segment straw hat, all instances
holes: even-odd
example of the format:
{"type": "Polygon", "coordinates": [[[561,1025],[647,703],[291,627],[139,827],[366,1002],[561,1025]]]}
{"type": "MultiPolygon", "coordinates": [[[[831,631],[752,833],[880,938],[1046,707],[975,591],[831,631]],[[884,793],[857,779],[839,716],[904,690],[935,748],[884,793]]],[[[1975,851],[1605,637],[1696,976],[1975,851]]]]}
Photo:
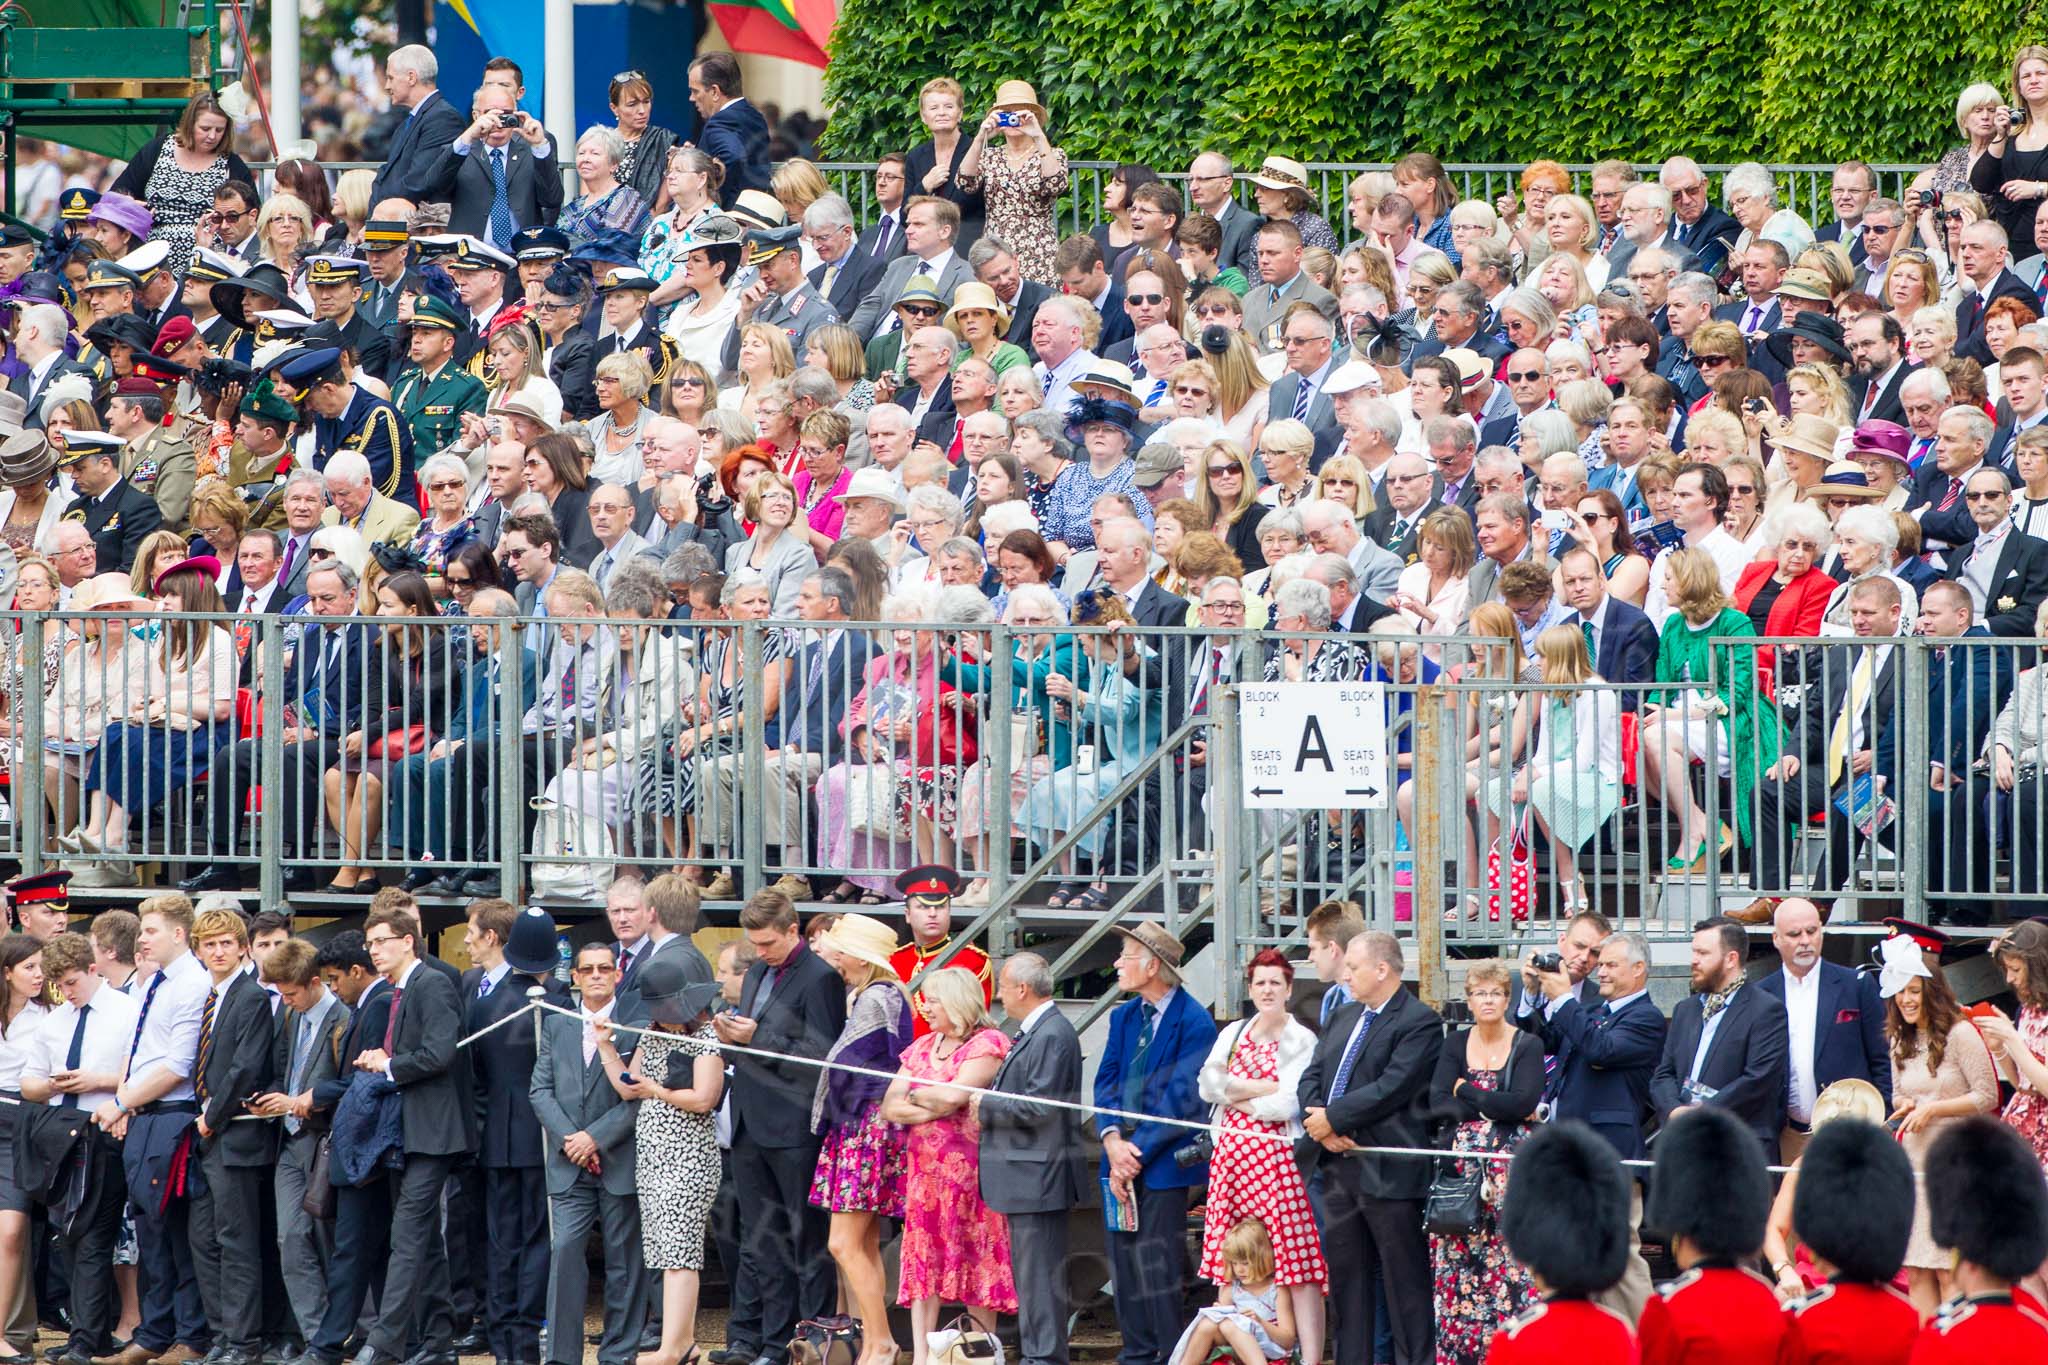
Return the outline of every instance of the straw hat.
{"type": "Polygon", "coordinates": [[[101,573],[76,587],[73,592],[72,609],[83,612],[107,610],[114,607],[134,605],[148,605],[148,599],[135,592],[129,573],[101,573]]]}
{"type": "Polygon", "coordinates": [[[1807,489],[1805,495],[1810,501],[1822,502],[1831,498],[1847,498],[1869,501],[1882,500],[1887,494],[1871,485],[1862,466],[1850,460],[1841,460],[1830,463],[1821,481],[1807,489]]]}
{"type": "Polygon", "coordinates": [[[996,110],[1030,110],[1042,128],[1047,121],[1047,114],[1032,85],[1024,80],[1007,80],[999,86],[992,108],[996,110]]]}
{"type": "Polygon", "coordinates": [[[967,281],[956,288],[952,305],[944,315],[943,322],[950,329],[955,329],[957,315],[962,311],[978,309],[992,313],[995,318],[995,331],[999,338],[1008,331],[1011,320],[1009,310],[1002,305],[991,286],[977,281],[967,281]]]}
{"type": "Polygon", "coordinates": [[[1258,171],[1249,177],[1253,184],[1275,190],[1297,189],[1306,191],[1308,187],[1307,169],[1302,163],[1294,159],[1276,155],[1269,155],[1263,161],[1258,171]]]}
{"type": "Polygon", "coordinates": [[[57,467],[57,454],[43,431],[24,429],[15,432],[0,443],[0,483],[12,487],[34,486],[45,482],[57,467]]]}
{"type": "Polygon", "coordinates": [[[1814,414],[1798,414],[1791,417],[1771,440],[1776,449],[1795,451],[1832,464],[1839,430],[1838,425],[1814,414]]]}
{"type": "Polygon", "coordinates": [[[892,969],[890,958],[899,946],[894,931],[881,921],[865,915],[849,914],[842,916],[823,936],[820,946],[842,956],[849,957],[885,969],[892,969]]]}

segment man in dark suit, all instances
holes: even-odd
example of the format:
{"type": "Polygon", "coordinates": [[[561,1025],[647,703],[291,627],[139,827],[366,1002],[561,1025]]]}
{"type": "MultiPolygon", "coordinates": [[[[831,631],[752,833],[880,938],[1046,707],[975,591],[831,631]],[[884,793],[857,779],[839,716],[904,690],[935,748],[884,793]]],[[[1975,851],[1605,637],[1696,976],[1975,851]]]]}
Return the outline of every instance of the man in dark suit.
{"type": "Polygon", "coordinates": [[[1476,285],[1460,280],[1444,287],[1431,310],[1435,328],[1430,336],[1419,341],[1411,353],[1413,360],[1461,348],[1474,352],[1487,362],[1486,373],[1490,374],[1512,348],[1482,329],[1489,311],[1483,294],[1476,285]]]}
{"type": "Polygon", "coordinates": [[[1777,330],[1784,324],[1784,314],[1777,292],[1790,265],[1789,256],[1782,244],[1769,239],[1757,239],[1746,248],[1739,262],[1741,295],[1733,301],[1714,310],[1715,319],[1733,322],[1751,342],[1777,330]]]}
{"type": "Polygon", "coordinates": [[[828,193],[812,203],[803,213],[802,226],[818,255],[820,264],[808,273],[808,282],[840,318],[848,318],[880,280],[887,264],[858,249],[858,232],[851,207],[842,196],[828,193]]]}
{"type": "Polygon", "coordinates": [[[1097,534],[1098,574],[1102,581],[1122,595],[1139,628],[1153,629],[1184,624],[1187,601],[1161,588],[1147,571],[1153,542],[1141,523],[1129,517],[1106,523],[1097,534]]]}
{"type": "MultiPolygon", "coordinates": [[[[1587,635],[1595,670],[1610,683],[1632,684],[1654,681],[1659,636],[1642,610],[1608,593],[1598,560],[1586,549],[1575,547],[1562,556],[1559,566],[1564,602],[1575,611],[1568,623],[1587,635]]],[[[1620,693],[1620,707],[1625,711],[1635,711],[1640,695],[1632,690],[1620,693]]]]}
{"type": "Polygon", "coordinates": [[[1787,1165],[1797,1162],[1812,1131],[1813,1105],[1819,1093],[1838,1080],[1857,1079],[1876,1086],[1890,1110],[1892,1089],[1891,1058],[1884,1027],[1884,1008],[1875,974],[1823,960],[1823,919],[1817,906],[1809,900],[1793,897],[1778,904],[1773,919],[1773,943],[1780,955],[1781,971],[1761,977],[1756,986],[1780,1001],[1787,1015],[1787,1122],[1779,1144],[1780,1159],[1787,1165]]]}
{"type": "Polygon", "coordinates": [[[1968,512],[1976,528],[1976,537],[1951,551],[1946,577],[1967,587],[1973,602],[1973,620],[1981,620],[1992,635],[2009,638],[2030,638],[2034,633],[2034,622],[2042,601],[2048,599],[2048,542],[2020,532],[2010,521],[2010,479],[2002,469],[1982,466],[1966,480],[1965,496],[1968,512]]]}
{"type": "MultiPolygon", "coordinates": [[[[497,1362],[538,1362],[548,1280],[547,1197],[540,1132],[530,1098],[536,1055],[534,1029],[514,1025],[485,1033],[471,1048],[481,1140],[478,1152],[487,1252],[485,1263],[485,1334],[497,1362]]],[[[522,913],[500,898],[485,898],[468,905],[466,945],[473,966],[463,974],[464,1035],[479,1033],[527,1006],[527,987],[546,984],[550,1003],[566,1006],[568,997],[551,979],[557,956],[552,919],[536,907],[522,913]]]]}
{"type": "Polygon", "coordinates": [[[1729,916],[1714,915],[1696,924],[1691,947],[1690,985],[1693,992],[1674,1009],[1662,1054],[1650,1081],[1650,1099],[1661,1123],[1678,1111],[1702,1104],[1728,1109],[1753,1132],[1767,1159],[1775,1159],[1782,1125],[1787,1079],[1787,1030],[1784,1006],[1775,996],[1746,986],[1744,966],[1749,940],[1742,926],[1729,916]]]}
{"type": "Polygon", "coordinates": [[[78,493],[64,512],[64,519],[82,522],[94,543],[100,572],[129,572],[142,541],[162,526],[162,514],[155,499],[122,477],[119,464],[127,443],[109,433],[82,431],[68,434],[57,465],[70,471],[78,493]]]}
{"type": "MultiPolygon", "coordinates": [[[[1993,721],[2014,687],[2013,650],[1986,646],[1991,633],[1976,621],[1971,598],[1964,584],[1945,579],[1928,587],[1920,597],[1919,634],[1935,646],[1928,670],[1928,760],[1932,768],[1925,826],[1928,837],[1926,878],[1935,917],[1953,913],[1964,919],[1989,918],[1978,898],[1990,892],[1982,874],[1989,865],[1989,829],[1984,813],[1992,776],[1975,770],[1993,721]],[[1961,894],[1952,899],[1939,893],[1952,890],[1961,894]]],[[[1885,774],[1896,788],[1897,774],[1885,774]]]]}
{"type": "Polygon", "coordinates": [[[1852,357],[1851,399],[1858,424],[1874,420],[1903,424],[1905,414],[1899,391],[1914,367],[1906,354],[1905,336],[1897,320],[1889,313],[1869,312],[1851,319],[1844,327],[1844,338],[1852,357]]]}
{"type": "Polygon", "coordinates": [[[353,1058],[354,1068],[395,1087],[400,1101],[404,1166],[388,1178],[391,1194],[390,1253],[376,1321],[369,1337],[374,1365],[390,1365],[410,1358],[409,1345],[416,1330],[427,1362],[453,1360],[454,1327],[449,1298],[450,1272],[440,1226],[440,1199],[453,1160],[476,1147],[476,1112],[464,1081],[468,1068],[456,1045],[462,1034],[462,1004],[455,984],[419,957],[420,924],[408,910],[373,909],[365,920],[365,943],[381,975],[394,987],[391,1015],[382,1040],[353,1058]]]}
{"type": "Polygon", "coordinates": [[[438,199],[433,187],[440,158],[469,121],[437,90],[438,61],[428,48],[416,44],[400,47],[387,55],[384,87],[393,107],[406,109],[407,114],[387,149],[385,161],[373,181],[369,202],[373,205],[394,197],[418,203],[438,199]]]}
{"type": "MultiPolygon", "coordinates": [[[[367,1298],[382,1284],[390,1233],[390,1184],[381,1179],[358,1186],[336,1184],[332,1259],[326,1286],[329,1295],[316,1332],[308,1336],[307,1349],[294,1365],[339,1365],[367,1298]]],[[[386,1037],[394,996],[391,984],[376,973],[362,931],[342,930],[319,947],[314,963],[323,982],[350,1012],[339,1039],[337,1074],[312,1080],[308,1110],[330,1122],[336,1106],[352,1084],[373,1084],[372,1078],[354,1067],[354,1060],[386,1037]]]]}
{"type": "Polygon", "coordinates": [[[1712,277],[1722,276],[1728,264],[1728,251],[1743,229],[1730,213],[1711,202],[1707,180],[1697,163],[1689,157],[1668,158],[1660,170],[1659,183],[1671,193],[1673,202],[1671,238],[1694,253],[1699,271],[1712,277]]]}
{"type": "Polygon", "coordinates": [[[721,207],[730,210],[742,190],[770,191],[769,133],[765,118],[743,95],[740,66],[731,53],[718,52],[699,55],[688,67],[689,98],[703,119],[695,144],[724,164],[725,172],[718,194],[721,207]]]}
{"type": "Polygon", "coordinates": [[[1849,614],[1857,643],[1824,644],[1818,648],[1819,687],[1809,687],[1804,703],[1784,717],[1779,757],[1758,777],[1753,875],[1761,895],[1733,914],[1738,923],[1759,924],[1768,921],[1775,906],[1772,893],[1787,884],[1787,826],[1826,811],[1826,849],[1813,877],[1814,888],[1831,891],[1843,885],[1851,871],[1855,825],[1832,804],[1855,790],[1860,777],[1895,771],[1898,710],[1894,703],[1902,662],[1896,649],[1881,642],[1896,634],[1901,612],[1900,587],[1887,577],[1859,580],[1849,594],[1849,614]]]}
{"type": "Polygon", "coordinates": [[[281,1280],[302,1341],[315,1339],[328,1302],[328,1277],[333,1255],[333,1222],[308,1215],[302,1203],[321,1139],[328,1129],[327,1114],[313,1107],[314,1089],[337,1078],[340,1040],[348,1022],[348,1008],[318,975],[316,946],[304,939],[289,939],[260,957],[262,972],[278,991],[280,1003],[272,1062],[275,1090],[258,1096],[252,1109],[279,1120],[279,1152],[274,1178],[281,1280]]]}
{"type": "Polygon", "coordinates": [[[1024,278],[1013,249],[1002,239],[984,235],[968,249],[968,261],[976,279],[990,286],[1011,319],[1003,338],[1024,350],[1035,362],[1037,358],[1031,336],[1032,324],[1039,307],[1052,293],[1044,283],[1024,278]]]}
{"type": "Polygon", "coordinates": [[[1986,219],[1963,227],[1958,255],[1960,282],[1965,289],[1955,306],[1957,340],[1953,350],[1957,357],[1977,360],[1987,367],[1995,360],[1984,338],[1984,323],[1989,307],[2000,298],[2011,297],[2026,305],[2029,311],[2038,312],[2039,301],[2023,280],[2009,268],[2008,237],[1995,219],[1986,219]]]}
{"type": "Polygon", "coordinates": [[[1375,1273],[1381,1278],[1392,1325],[1395,1365],[1423,1365],[1432,1360],[1431,1272],[1421,1213],[1432,1175],[1428,1157],[1348,1154],[1353,1147],[1428,1147],[1429,1091],[1442,1043],[1442,1020],[1402,985],[1402,948],[1390,932],[1366,931],[1353,939],[1344,952],[1354,1002],[1333,1017],[1298,1085],[1307,1135],[1297,1147],[1307,1173],[1322,1169],[1325,1255],[1347,1270],[1333,1284],[1338,1360],[1368,1361],[1375,1330],[1372,1284],[1375,1273]]]}
{"type": "MultiPolygon", "coordinates": [[[[1185,1231],[1190,1190],[1207,1182],[1207,1161],[1183,1166],[1174,1156],[1190,1136],[1184,1127],[1104,1115],[1095,1120],[1104,1147],[1100,1175],[1117,1204],[1136,1218],[1105,1233],[1121,1341],[1121,1365],[1172,1365],[1167,1356],[1182,1327],[1188,1274],[1185,1231]]],[[[1123,942],[1115,963],[1118,989],[1134,997],[1114,1009],[1094,1085],[1095,1106],[1163,1119],[1200,1120],[1209,1112],[1198,1091],[1197,1075],[1217,1035],[1212,1019],[1179,984],[1183,945],[1156,923],[1143,923],[1133,928],[1115,927],[1123,942]]]]}
{"type": "Polygon", "coordinates": [[[1993,419],[1974,406],[1958,405],[1945,408],[1936,420],[1934,445],[1915,474],[1907,511],[1920,520],[1924,546],[1931,552],[1969,545],[1980,533],[1965,497],[1965,482],[1983,465],[1994,435],[1993,419]]]}
{"type": "MultiPolygon", "coordinates": [[[[550,1015],[543,1024],[542,1046],[532,1073],[530,1103],[546,1133],[546,1179],[553,1231],[547,1293],[549,1328],[542,1358],[549,1365],[581,1365],[584,1349],[583,1324],[589,1284],[587,1245],[593,1225],[600,1225],[605,1267],[603,1337],[598,1350],[599,1365],[632,1365],[647,1320],[649,1277],[641,1251],[641,1219],[635,1171],[636,1106],[622,1101],[607,1074],[592,1031],[597,1022],[632,1023],[616,1014],[619,971],[612,945],[601,942],[582,945],[574,964],[581,1019],[550,1015]]],[[[619,1032],[614,1041],[623,1057],[632,1054],[636,1036],[619,1032]]]]}
{"type": "Polygon", "coordinates": [[[1269,388],[1267,422],[1293,418],[1308,425],[1315,437],[1317,449],[1325,453],[1335,449],[1339,435],[1333,395],[1325,391],[1333,376],[1346,365],[1350,351],[1333,355],[1334,327],[1330,320],[1309,303],[1298,303],[1288,308],[1282,320],[1281,335],[1287,366],[1269,388]]]}
{"type": "Polygon", "coordinates": [[[884,267],[903,253],[902,211],[906,192],[905,158],[902,153],[886,153],[878,160],[874,174],[874,201],[879,214],[875,222],[860,233],[858,249],[862,255],[871,257],[884,267]]]}
{"type": "MultiPolygon", "coordinates": [[[[1571,994],[1589,1008],[1597,1006],[1600,995],[1596,972],[1600,944],[1612,933],[1612,926],[1605,916],[1588,908],[1573,916],[1556,939],[1555,951],[1571,994]]],[[[1545,1016],[1546,997],[1539,988],[1540,974],[1533,964],[1534,949],[1523,957],[1521,971],[1511,985],[1510,1020],[1519,1027],[1541,1034],[1545,1016]]]]}
{"type": "Polygon", "coordinates": [[[199,1180],[193,1181],[189,1232],[201,1298],[216,1335],[219,1365],[257,1365],[262,1351],[262,1271],[260,1189],[275,1156],[276,1125],[231,1120],[249,1110],[244,1101],[273,1085],[275,1025],[266,993],[247,966],[248,933],[241,916],[230,910],[211,910],[197,917],[191,937],[212,981],[201,1018],[194,1083],[201,1108],[195,1126],[199,1180]]]}
{"type": "MultiPolygon", "coordinates": [[[[365,700],[365,653],[371,648],[368,627],[336,620],[303,632],[287,665],[285,677],[264,686],[282,686],[295,723],[270,743],[283,743],[286,782],[274,808],[266,804],[265,817],[282,820],[290,838],[296,838],[302,812],[316,809],[324,771],[338,756],[345,735],[360,729],[365,700]]],[[[262,741],[253,738],[229,741],[216,751],[207,777],[212,845],[220,860],[180,883],[180,889],[194,893],[249,884],[235,857],[236,846],[254,837],[243,822],[245,795],[259,779],[262,741]]],[[[309,607],[315,618],[342,618],[354,613],[359,585],[352,570],[338,560],[325,560],[308,575],[309,607]]],[[[287,889],[311,889],[313,873],[308,869],[299,877],[287,874],[287,889]]]]}
{"type": "Polygon", "coordinates": [[[562,208],[564,191],[556,149],[545,127],[534,117],[519,110],[511,92],[500,86],[486,85],[477,92],[469,125],[443,152],[434,166],[432,194],[450,201],[448,232],[476,236],[502,251],[513,251],[515,234],[521,229],[552,225],[562,208]]]}
{"type": "Polygon", "coordinates": [[[1420,522],[1435,508],[1439,486],[1428,464],[1417,454],[1400,454],[1385,463],[1381,484],[1382,495],[1361,526],[1364,537],[1393,554],[1404,566],[1413,562],[1419,551],[1420,522]]]}
{"type": "MultiPolygon", "coordinates": [[[[1586,1122],[1624,1159],[1642,1159],[1648,1154],[1644,1131],[1650,1114],[1649,1083],[1663,1051],[1669,1023],[1648,994],[1649,945],[1640,932],[1612,934],[1600,944],[1596,976],[1598,1003],[1585,1001],[1564,972],[1538,974],[1538,992],[1555,1006],[1538,1015],[1547,1053],[1558,1058],[1545,1089],[1554,1119],[1586,1122]]],[[[1641,1185],[1631,1179],[1630,1258],[1625,1276],[1600,1299],[1632,1320],[1638,1316],[1652,1289],[1651,1274],[1640,1252],[1641,1185]]]]}
{"type": "Polygon", "coordinates": [[[1068,1215],[1082,1200],[1081,1142],[1074,1110],[1049,1107],[1041,1100],[1079,1104],[1083,1059],[1076,1031],[1052,998],[1053,980],[1044,957],[1018,952],[1003,965],[997,991],[1008,1017],[1019,1022],[1015,1041],[983,1095],[973,1097],[970,1109],[980,1126],[978,1179],[984,1203],[1007,1218],[1019,1300],[1018,1325],[1022,1365],[1065,1365],[1069,1358],[1068,1215]]]}
{"type": "Polygon", "coordinates": [[[692,937],[701,923],[701,888],[673,872],[653,878],[640,892],[648,927],[632,964],[631,980],[622,972],[617,992],[619,1018],[643,1014],[639,993],[638,973],[655,960],[669,961],[682,971],[687,982],[698,983],[713,980],[713,970],[704,955],[696,948],[692,937]]]}
{"type": "MultiPolygon", "coordinates": [[[[760,1321],[732,1323],[729,1350],[752,1349],[760,1365],[780,1365],[780,1344],[789,1340],[797,1322],[832,1310],[837,1280],[826,1248],[826,1217],[807,1200],[820,1145],[811,1128],[811,1107],[818,1080],[815,1067],[736,1054],[731,1092],[733,1179],[749,1193],[740,1274],[759,1290],[760,1321]]],[[[713,1017],[719,1041],[797,1056],[824,1058],[845,1024],[846,990],[839,974],[808,948],[799,930],[794,903],[777,891],[757,891],[740,913],[740,927],[759,955],[743,983],[739,1011],[713,1017]]]]}
{"type": "Polygon", "coordinates": [[[22,294],[11,301],[16,312],[15,351],[22,368],[7,381],[8,391],[25,400],[30,417],[39,421],[42,396],[52,382],[68,374],[91,375],[86,366],[66,355],[64,349],[70,330],[69,315],[60,305],[22,294]]]}
{"type": "Polygon", "coordinates": [[[1231,160],[1217,152],[1205,152],[1196,156],[1190,164],[1187,179],[1188,195],[1192,208],[1215,218],[1221,230],[1222,238],[1217,254],[1219,269],[1236,266],[1248,281],[1257,280],[1256,233],[1265,221],[1262,215],[1239,204],[1233,196],[1235,173],[1231,160]]]}

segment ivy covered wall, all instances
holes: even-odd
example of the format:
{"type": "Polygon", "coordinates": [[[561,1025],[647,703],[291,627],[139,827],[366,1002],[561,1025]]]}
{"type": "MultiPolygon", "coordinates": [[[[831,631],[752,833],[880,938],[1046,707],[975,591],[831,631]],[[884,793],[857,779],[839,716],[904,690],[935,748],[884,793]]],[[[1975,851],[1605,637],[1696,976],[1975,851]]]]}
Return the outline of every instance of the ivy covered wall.
{"type": "Polygon", "coordinates": [[[928,78],[948,74],[966,86],[973,123],[1002,79],[1030,79],[1049,109],[1053,139],[1077,159],[1134,160],[1178,171],[1196,148],[1223,149],[1245,162],[1273,150],[1314,161],[1388,160],[1418,147],[1457,162],[1588,161],[1613,154],[1651,161],[1681,151],[1704,161],[1930,160],[1955,143],[1954,98],[1973,79],[2006,86],[2011,51],[2048,31],[2028,3],[1996,6],[1984,0],[1814,0],[1762,6],[1743,0],[1577,0],[1513,6],[1492,0],[1027,0],[842,0],[825,86],[832,119],[823,152],[837,159],[868,159],[921,141],[915,93],[928,78]]]}

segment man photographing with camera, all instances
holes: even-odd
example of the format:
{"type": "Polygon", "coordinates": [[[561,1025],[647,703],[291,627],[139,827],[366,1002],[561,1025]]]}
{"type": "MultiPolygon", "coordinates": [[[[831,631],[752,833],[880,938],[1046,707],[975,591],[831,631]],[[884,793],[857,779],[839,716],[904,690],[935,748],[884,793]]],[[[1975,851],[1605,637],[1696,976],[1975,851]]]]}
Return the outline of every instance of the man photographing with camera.
{"type": "Polygon", "coordinates": [[[563,205],[563,184],[551,138],[539,121],[517,109],[513,93],[501,86],[487,85],[478,90],[472,107],[473,121],[443,153],[431,176],[430,199],[447,198],[450,204],[448,232],[477,236],[502,252],[512,250],[512,238],[521,228],[552,223],[563,205]]]}
{"type": "Polygon", "coordinates": [[[1583,910],[1567,923],[1553,951],[1531,950],[1524,958],[1515,999],[1509,1013],[1515,1025],[1540,1033],[1546,1016],[1554,1014],[1564,999],[1575,998],[1589,1008],[1597,1008],[1601,996],[1595,976],[1600,945],[1613,930],[1607,919],[1596,911],[1583,910]],[[1562,973],[1570,989],[1547,1000],[1541,976],[1562,973]]]}

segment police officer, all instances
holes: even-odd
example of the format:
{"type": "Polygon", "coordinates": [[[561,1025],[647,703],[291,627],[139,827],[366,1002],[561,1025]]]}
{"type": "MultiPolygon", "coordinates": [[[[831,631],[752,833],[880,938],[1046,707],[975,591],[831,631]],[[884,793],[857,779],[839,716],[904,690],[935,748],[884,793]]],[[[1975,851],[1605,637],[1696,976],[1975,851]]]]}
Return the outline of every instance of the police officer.
{"type": "Polygon", "coordinates": [[[521,296],[529,308],[538,304],[544,291],[543,284],[556,264],[568,257],[572,245],[567,235],[559,229],[551,226],[537,226],[521,229],[513,237],[509,246],[517,262],[517,279],[521,296]]]}
{"type": "Polygon", "coordinates": [[[484,415],[488,402],[488,391],[482,381],[454,362],[457,336],[464,324],[454,308],[436,296],[422,295],[414,300],[409,350],[412,364],[402,372],[393,388],[393,400],[411,430],[415,450],[424,459],[453,445],[461,437],[462,414],[484,415]]]}
{"type": "Polygon", "coordinates": [[[324,255],[308,259],[307,285],[313,300],[316,319],[333,323],[345,347],[354,353],[358,366],[375,377],[388,381],[397,361],[390,334],[360,314],[357,306],[368,276],[367,264],[352,257],[324,255]]]}
{"type": "Polygon", "coordinates": [[[279,375],[313,417],[313,448],[310,463],[315,472],[323,471],[328,459],[339,450],[353,450],[363,455],[370,466],[374,491],[404,504],[415,501],[413,434],[392,403],[352,384],[343,366],[341,348],[329,346],[307,351],[279,367],[279,375]]]}

